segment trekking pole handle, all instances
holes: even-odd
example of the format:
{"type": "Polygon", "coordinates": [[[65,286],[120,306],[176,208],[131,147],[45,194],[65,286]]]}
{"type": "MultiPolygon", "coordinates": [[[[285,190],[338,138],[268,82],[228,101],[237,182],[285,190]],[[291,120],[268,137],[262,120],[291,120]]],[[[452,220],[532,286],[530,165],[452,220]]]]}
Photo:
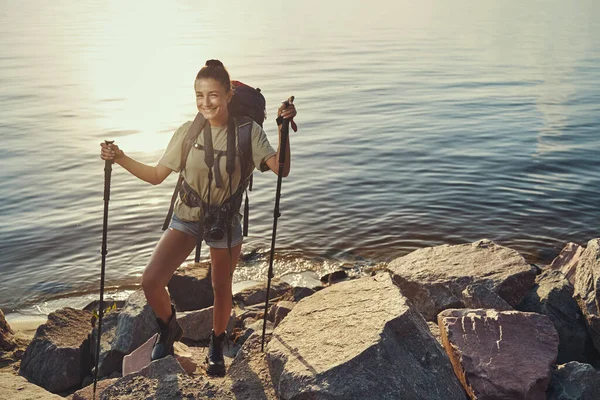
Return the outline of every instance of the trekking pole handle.
{"type": "Polygon", "coordinates": [[[292,104],[294,100],[294,96],[290,96],[287,100],[283,101],[283,104],[287,105],[286,106],[286,107],[290,104],[292,104]]]}
{"type": "MultiPolygon", "coordinates": [[[[105,140],[105,144],[109,145],[114,143],[114,140],[105,140]]],[[[114,160],[106,160],[106,164],[107,163],[113,164],[114,162],[114,160]]]]}

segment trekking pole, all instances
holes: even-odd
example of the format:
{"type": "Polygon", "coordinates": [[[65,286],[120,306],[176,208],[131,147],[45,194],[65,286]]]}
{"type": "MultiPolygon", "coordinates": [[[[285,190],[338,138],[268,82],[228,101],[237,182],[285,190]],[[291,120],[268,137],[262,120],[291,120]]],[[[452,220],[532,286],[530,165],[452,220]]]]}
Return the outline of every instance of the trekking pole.
{"type": "MultiPolygon", "coordinates": [[[[105,275],[105,265],[107,250],[108,209],[110,194],[110,185],[113,160],[105,160],[104,177],[104,204],[103,225],[102,248],[101,253],[102,255],[101,268],[100,296],[98,318],[98,331],[96,349],[93,394],[93,399],[95,400],[97,382],[99,363],[103,311],[104,311],[103,302],[105,275]]],[[[105,140],[105,144],[112,144],[114,141],[105,140]]]]}
{"type": "MultiPolygon", "coordinates": [[[[272,235],[268,273],[268,279],[265,304],[262,335],[261,348],[261,352],[264,352],[264,346],[269,299],[271,280],[273,276],[273,265],[275,244],[278,219],[281,215],[279,211],[279,204],[280,200],[282,179],[289,132],[290,119],[284,118],[282,122],[278,174],[275,203],[272,235]]],[[[289,99],[283,102],[287,106],[293,103],[294,97],[292,95],[289,99]]]]}

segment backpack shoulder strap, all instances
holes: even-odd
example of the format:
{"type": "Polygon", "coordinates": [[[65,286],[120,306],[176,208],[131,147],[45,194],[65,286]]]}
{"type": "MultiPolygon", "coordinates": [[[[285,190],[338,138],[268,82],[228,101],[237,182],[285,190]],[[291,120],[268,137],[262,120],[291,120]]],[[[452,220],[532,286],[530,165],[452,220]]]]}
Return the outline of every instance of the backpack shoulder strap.
{"type": "Polygon", "coordinates": [[[240,154],[240,159],[243,173],[242,174],[242,179],[246,178],[251,175],[252,171],[254,170],[254,166],[252,158],[252,134],[253,120],[248,117],[236,117],[238,136],[238,150],[240,154]]]}
{"type": "Polygon", "coordinates": [[[194,143],[207,122],[201,113],[198,113],[195,118],[188,131],[182,143],[182,154],[180,166],[180,172],[184,170],[189,153],[194,143]]]}
{"type": "Polygon", "coordinates": [[[178,180],[171,198],[170,206],[162,228],[164,232],[168,227],[173,213],[174,205],[183,182],[183,173],[189,153],[193,145],[206,123],[205,119],[200,112],[198,113],[185,136],[182,145],[182,153],[179,170],[180,174],[178,180]]]}

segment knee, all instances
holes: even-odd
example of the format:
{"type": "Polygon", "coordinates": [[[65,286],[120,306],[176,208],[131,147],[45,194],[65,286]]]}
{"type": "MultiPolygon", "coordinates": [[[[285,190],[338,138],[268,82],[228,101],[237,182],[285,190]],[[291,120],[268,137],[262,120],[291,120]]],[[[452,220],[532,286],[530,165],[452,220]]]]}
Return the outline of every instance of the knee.
{"type": "Polygon", "coordinates": [[[156,290],[158,286],[155,279],[149,273],[145,272],[142,275],[140,282],[143,289],[145,293],[150,293],[156,290]]]}
{"type": "Polygon", "coordinates": [[[213,280],[212,284],[213,288],[213,293],[214,297],[223,297],[221,296],[231,297],[231,284],[228,282],[214,282],[213,280]]]}

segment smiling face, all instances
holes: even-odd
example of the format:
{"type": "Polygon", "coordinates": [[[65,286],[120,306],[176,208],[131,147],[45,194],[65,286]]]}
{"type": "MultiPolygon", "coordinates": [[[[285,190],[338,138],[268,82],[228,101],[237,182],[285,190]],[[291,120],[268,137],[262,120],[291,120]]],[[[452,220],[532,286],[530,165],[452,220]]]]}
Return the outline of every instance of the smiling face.
{"type": "Polygon", "coordinates": [[[195,81],[196,102],[198,110],[210,123],[213,126],[222,126],[228,123],[228,106],[233,94],[231,90],[226,91],[222,84],[216,80],[211,78],[202,78],[195,81]]]}

